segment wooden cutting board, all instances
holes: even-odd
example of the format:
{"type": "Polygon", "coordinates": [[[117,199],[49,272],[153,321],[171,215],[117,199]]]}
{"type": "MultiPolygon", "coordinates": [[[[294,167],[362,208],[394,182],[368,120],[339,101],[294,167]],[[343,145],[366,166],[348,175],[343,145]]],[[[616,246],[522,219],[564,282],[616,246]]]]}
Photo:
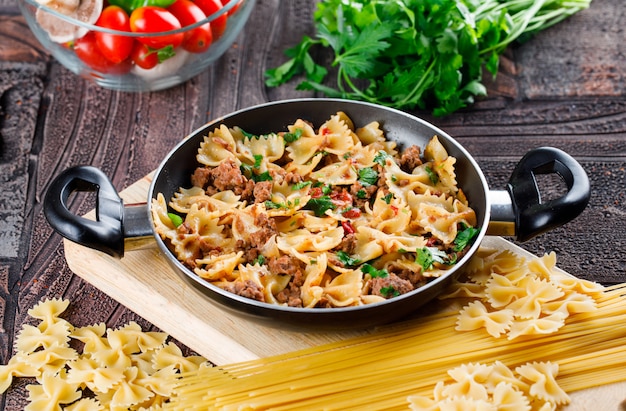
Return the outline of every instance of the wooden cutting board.
{"type": "MultiPolygon", "coordinates": [[[[215,364],[221,365],[275,355],[370,333],[376,330],[328,331],[313,332],[263,325],[250,319],[233,315],[214,304],[207,298],[191,287],[170,267],[165,258],[156,247],[147,249],[127,252],[122,259],[116,259],[105,254],[65,240],[64,245],[66,258],[71,271],[209,360],[215,364]]],[[[572,403],[566,410],[584,410],[621,411],[626,410],[626,406],[621,404],[626,398],[626,382],[582,391],[571,393],[572,403]]],[[[126,204],[146,202],[152,175],[148,175],[120,193],[126,204]]],[[[499,237],[486,237],[482,244],[490,248],[509,249],[517,253],[529,255],[526,251],[499,237]]],[[[94,213],[90,212],[87,217],[93,218],[94,213]]]]}

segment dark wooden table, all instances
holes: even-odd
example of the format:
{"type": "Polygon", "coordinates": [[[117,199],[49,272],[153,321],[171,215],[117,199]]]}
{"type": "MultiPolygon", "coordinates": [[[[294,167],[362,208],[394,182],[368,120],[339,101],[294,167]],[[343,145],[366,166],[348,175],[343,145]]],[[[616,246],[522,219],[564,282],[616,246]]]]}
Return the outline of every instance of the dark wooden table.
{"type": "MultiPolygon", "coordinates": [[[[152,170],[182,137],[209,120],[237,109],[268,101],[308,95],[289,86],[276,89],[264,88],[262,72],[283,62],[282,51],[303,34],[312,34],[313,1],[259,0],[249,23],[232,48],[210,69],[182,85],[158,93],[132,94],[104,90],[74,75],[51,58],[30,33],[14,0],[0,0],[0,363],[5,364],[13,353],[12,345],[23,323],[28,320],[27,310],[45,297],[63,297],[72,301],[66,317],[78,326],[105,321],[110,328],[135,320],[147,330],[155,327],[72,273],[66,264],[61,238],[48,227],[42,211],[42,198],[52,178],[65,168],[78,164],[91,164],[103,169],[120,191],[152,170]]],[[[432,118],[426,113],[417,113],[455,136],[479,162],[493,190],[503,188],[516,162],[530,149],[547,144],[566,150],[583,164],[592,182],[591,204],[574,222],[521,245],[535,254],[556,251],[559,266],[574,275],[606,284],[626,282],[626,32],[623,25],[626,15],[623,0],[594,0],[590,8],[546,31],[530,41],[507,51],[496,81],[489,83],[489,97],[470,108],[445,118],[432,118]]],[[[0,409],[19,410],[26,404],[26,383],[19,381],[0,398],[0,409]]],[[[85,213],[94,206],[88,197],[72,206],[77,213],[85,213]]]]}

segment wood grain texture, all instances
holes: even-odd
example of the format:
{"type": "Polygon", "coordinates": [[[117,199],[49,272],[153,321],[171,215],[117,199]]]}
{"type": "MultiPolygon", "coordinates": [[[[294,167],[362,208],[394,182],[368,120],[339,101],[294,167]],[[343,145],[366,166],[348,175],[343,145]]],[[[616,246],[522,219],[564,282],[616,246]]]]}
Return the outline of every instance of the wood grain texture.
{"type": "MultiPolygon", "coordinates": [[[[50,57],[28,30],[14,0],[0,0],[0,363],[7,363],[16,336],[27,317],[26,310],[45,297],[63,297],[73,301],[66,318],[80,326],[101,321],[114,328],[134,319],[148,330],[157,327],[72,273],[65,260],[61,237],[51,231],[43,216],[41,201],[52,178],[65,168],[78,164],[91,164],[102,168],[120,191],[157,167],[164,156],[182,137],[213,118],[240,108],[268,101],[311,95],[294,89],[294,83],[274,90],[263,87],[263,71],[284,62],[283,50],[294,45],[304,34],[313,35],[312,15],[315,0],[258,0],[248,25],[231,48],[214,66],[182,85],[161,92],[133,94],[104,90],[67,71],[50,57]]],[[[527,150],[545,144],[560,147],[579,159],[589,174],[593,191],[590,205],[576,221],[520,246],[536,254],[556,250],[561,268],[577,276],[606,283],[626,282],[626,259],[624,255],[626,134],[626,33],[622,27],[626,11],[622,0],[593,0],[592,7],[544,32],[524,44],[511,47],[503,58],[497,79],[488,81],[489,97],[464,110],[445,118],[433,118],[424,112],[416,112],[458,138],[482,166],[491,187],[499,190],[506,183],[515,163],[527,150]]],[[[27,399],[26,381],[20,381],[0,398],[0,410],[22,410],[27,399]]],[[[76,197],[70,206],[75,213],[84,213],[94,207],[90,197],[76,197]]]]}

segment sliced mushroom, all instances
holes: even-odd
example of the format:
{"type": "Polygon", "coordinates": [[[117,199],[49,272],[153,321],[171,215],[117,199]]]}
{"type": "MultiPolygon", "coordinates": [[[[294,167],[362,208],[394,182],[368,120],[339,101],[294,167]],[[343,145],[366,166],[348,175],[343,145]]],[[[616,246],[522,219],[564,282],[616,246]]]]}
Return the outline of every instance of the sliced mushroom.
{"type": "MultiPolygon", "coordinates": [[[[51,9],[76,20],[89,24],[93,24],[98,20],[103,8],[103,0],[41,0],[40,3],[51,9]]],[[[71,23],[60,18],[41,8],[37,10],[36,19],[39,24],[48,34],[52,41],[59,43],[65,43],[84,36],[88,30],[80,25],[71,23]]]]}

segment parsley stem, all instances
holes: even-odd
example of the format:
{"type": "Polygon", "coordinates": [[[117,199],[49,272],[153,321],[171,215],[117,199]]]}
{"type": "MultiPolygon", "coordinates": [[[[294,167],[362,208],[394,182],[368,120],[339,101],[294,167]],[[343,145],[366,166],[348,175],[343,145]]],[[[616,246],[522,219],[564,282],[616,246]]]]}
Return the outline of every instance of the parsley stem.
{"type": "Polygon", "coordinates": [[[403,105],[407,102],[414,98],[415,94],[419,92],[422,93],[424,88],[423,86],[427,80],[429,80],[430,73],[432,72],[436,64],[437,60],[433,58],[433,60],[427,69],[418,82],[408,94],[401,100],[396,104],[403,105]]]}

